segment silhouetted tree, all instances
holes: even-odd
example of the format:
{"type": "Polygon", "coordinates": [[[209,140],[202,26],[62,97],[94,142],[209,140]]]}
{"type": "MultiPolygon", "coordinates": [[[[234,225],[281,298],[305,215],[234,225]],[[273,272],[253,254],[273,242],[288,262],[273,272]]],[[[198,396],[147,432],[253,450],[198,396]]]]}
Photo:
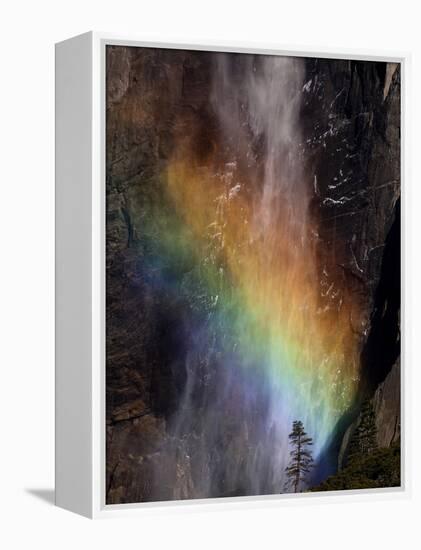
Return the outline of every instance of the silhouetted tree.
{"type": "Polygon", "coordinates": [[[293,487],[294,492],[298,492],[301,483],[305,480],[313,465],[313,459],[310,447],[313,443],[312,439],[306,434],[302,421],[293,421],[292,431],[289,435],[290,444],[292,447],[290,454],[290,463],[285,470],[287,477],[286,488],[293,487]]]}
{"type": "Polygon", "coordinates": [[[375,413],[371,401],[367,400],[363,404],[360,415],[360,419],[352,435],[348,452],[348,464],[357,458],[364,456],[374,451],[378,447],[377,442],[377,429],[375,421],[375,413]]]}

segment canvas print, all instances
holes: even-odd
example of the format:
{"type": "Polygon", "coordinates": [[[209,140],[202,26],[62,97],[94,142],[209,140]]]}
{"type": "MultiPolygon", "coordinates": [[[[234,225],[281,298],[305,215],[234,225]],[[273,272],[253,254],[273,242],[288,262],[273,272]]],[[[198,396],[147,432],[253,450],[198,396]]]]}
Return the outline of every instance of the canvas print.
{"type": "Polygon", "coordinates": [[[110,504],[391,487],[400,486],[400,67],[397,63],[120,46],[106,47],[106,504],[110,504]]]}

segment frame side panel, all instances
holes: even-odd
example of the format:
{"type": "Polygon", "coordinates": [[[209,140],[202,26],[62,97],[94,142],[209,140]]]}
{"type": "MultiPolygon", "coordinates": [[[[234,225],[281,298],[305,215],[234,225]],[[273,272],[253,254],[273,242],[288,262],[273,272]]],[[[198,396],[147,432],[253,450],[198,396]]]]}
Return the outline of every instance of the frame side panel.
{"type": "Polygon", "coordinates": [[[88,33],[56,45],[56,74],[55,78],[56,98],[56,334],[56,505],[86,516],[92,517],[92,323],[91,299],[92,243],[92,34],[88,33]]]}

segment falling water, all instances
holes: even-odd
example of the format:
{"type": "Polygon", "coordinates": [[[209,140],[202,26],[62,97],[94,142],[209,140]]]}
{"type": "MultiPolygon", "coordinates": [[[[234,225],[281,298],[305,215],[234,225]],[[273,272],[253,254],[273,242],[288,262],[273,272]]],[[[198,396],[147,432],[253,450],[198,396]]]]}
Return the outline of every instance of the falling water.
{"type": "Polygon", "coordinates": [[[165,450],[178,465],[173,491],[176,498],[277,493],[284,491],[285,479],[284,471],[289,457],[288,436],[293,420],[302,420],[310,436],[314,438],[314,452],[316,460],[332,433],[335,423],[352,398],[356,360],[350,345],[348,311],[321,311],[319,277],[315,250],[318,231],[309,214],[311,176],[307,173],[300,124],[304,63],[302,59],[289,57],[216,54],[214,60],[210,106],[216,121],[218,136],[210,152],[198,155],[194,133],[181,136],[168,168],[167,189],[180,225],[180,239],[170,238],[173,255],[188,249],[195,266],[176,281],[178,291],[189,304],[190,314],[183,322],[188,351],[185,360],[186,379],[178,408],[170,422],[171,437],[165,450]]]}

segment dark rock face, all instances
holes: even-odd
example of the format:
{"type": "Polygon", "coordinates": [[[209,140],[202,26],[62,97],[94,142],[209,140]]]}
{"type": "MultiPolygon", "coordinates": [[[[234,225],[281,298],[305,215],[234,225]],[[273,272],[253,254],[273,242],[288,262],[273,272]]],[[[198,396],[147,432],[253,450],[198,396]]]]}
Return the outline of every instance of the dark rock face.
{"type": "Polygon", "coordinates": [[[376,416],[377,434],[377,442],[379,447],[388,447],[399,440],[401,427],[400,422],[401,415],[400,382],[401,375],[400,370],[400,363],[398,360],[383,382],[379,385],[374,394],[373,399],[373,403],[376,416]]]}
{"type": "MultiPolygon", "coordinates": [[[[400,361],[397,360],[383,382],[377,387],[371,400],[376,418],[377,438],[377,444],[379,448],[387,448],[400,441],[401,427],[400,421],[401,415],[401,400],[400,395],[401,383],[400,361]]],[[[354,431],[361,419],[360,413],[355,420],[348,426],[342,439],[338,457],[338,469],[342,469],[346,463],[348,447],[354,431]]]]}
{"type": "Polygon", "coordinates": [[[144,188],[148,189],[149,197],[160,194],[159,173],[173,146],[174,133],[178,132],[176,115],[180,113],[199,117],[205,99],[201,91],[209,79],[203,54],[132,48],[109,48],[107,54],[107,299],[106,315],[107,353],[106,381],[107,437],[107,503],[119,503],[152,500],[157,493],[163,499],[188,497],[189,473],[177,471],[178,465],[162,456],[160,447],[168,438],[166,424],[182,393],[186,377],[183,329],[175,312],[183,308],[182,299],[176,301],[167,294],[154,292],[153,269],[142,260],[149,254],[147,235],[142,234],[145,219],[155,215],[150,204],[145,203],[144,188]],[[160,480],[153,479],[156,470],[164,473],[160,480]],[[173,480],[180,480],[175,488],[173,480]]]}
{"type": "MultiPolygon", "coordinates": [[[[179,136],[191,132],[195,135],[198,151],[204,154],[214,145],[217,128],[209,103],[212,74],[211,53],[121,47],[107,47],[107,157],[106,352],[107,465],[106,498],[109,504],[156,500],[193,498],[203,472],[196,472],[187,452],[178,460],[172,460],[182,443],[175,440],[168,425],[186,386],[186,343],[183,315],[190,314],[190,306],[182,295],[154,291],[154,266],[144,261],[151,253],[153,237],[145,232],[160,226],[145,222],[158,217],[153,204],[153,196],[162,198],[161,172],[169,158],[179,136]]],[[[400,175],[400,68],[392,64],[337,60],[306,59],[301,118],[304,138],[303,154],[313,181],[311,211],[317,226],[317,251],[321,308],[328,310],[350,304],[349,322],[361,356],[359,387],[355,402],[339,424],[325,456],[328,467],[320,467],[316,476],[319,480],[332,471],[345,454],[348,441],[363,399],[371,398],[376,410],[379,446],[389,446],[399,438],[400,428],[399,312],[400,306],[400,222],[399,211],[400,175]]],[[[187,250],[178,260],[178,270],[190,271],[192,260],[187,250]]],[[[204,372],[202,388],[206,388],[208,373],[204,372]]]]}
{"type": "MultiPolygon", "coordinates": [[[[338,424],[337,432],[326,452],[325,463],[331,465],[321,469],[321,477],[333,472],[337,465],[328,458],[344,455],[362,400],[371,397],[388,375],[400,353],[400,153],[400,70],[396,64],[370,63],[356,61],[326,60],[307,61],[308,80],[304,88],[309,97],[305,102],[303,117],[306,122],[307,143],[314,172],[314,195],[313,204],[315,215],[321,214],[319,229],[319,255],[322,289],[331,289],[321,294],[326,307],[338,307],[347,302],[354,304],[349,320],[361,351],[361,375],[355,404],[338,424]]],[[[382,409],[400,411],[396,395],[400,393],[400,380],[396,375],[392,378],[396,386],[396,394],[376,394],[376,414],[382,409]]],[[[395,416],[383,417],[381,432],[395,431],[395,416]]],[[[383,444],[388,439],[380,436],[379,444],[383,444]]]]}
{"type": "Polygon", "coordinates": [[[400,142],[400,88],[399,69],[395,66],[387,68],[385,64],[336,60],[309,60],[307,64],[308,81],[304,88],[309,96],[305,103],[303,116],[307,129],[307,143],[314,174],[314,210],[321,219],[319,225],[319,260],[323,277],[322,286],[328,288],[332,280],[337,281],[329,293],[325,295],[327,307],[331,307],[347,300],[349,294],[355,306],[350,318],[353,329],[364,343],[370,328],[370,321],[376,292],[382,272],[382,264],[386,240],[395,216],[395,210],[400,192],[400,163],[399,148],[395,145],[400,142]],[[391,80],[386,80],[386,75],[393,75],[391,80]]]}

